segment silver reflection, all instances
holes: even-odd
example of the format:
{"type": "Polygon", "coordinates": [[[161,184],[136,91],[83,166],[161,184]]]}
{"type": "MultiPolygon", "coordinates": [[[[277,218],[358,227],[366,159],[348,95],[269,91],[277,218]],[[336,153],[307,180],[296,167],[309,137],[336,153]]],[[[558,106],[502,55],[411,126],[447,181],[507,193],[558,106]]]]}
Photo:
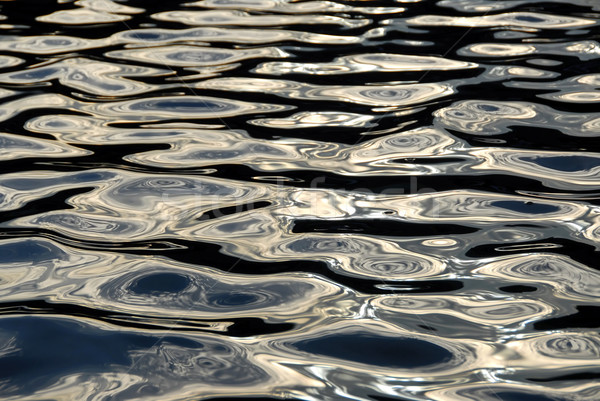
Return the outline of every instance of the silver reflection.
{"type": "Polygon", "coordinates": [[[15,25],[17,2],[3,4],[0,68],[0,163],[0,359],[3,400],[77,399],[170,400],[246,397],[325,401],[389,399],[473,401],[503,399],[598,401],[600,344],[597,325],[600,274],[594,265],[600,236],[600,174],[598,88],[597,0],[438,0],[433,4],[412,0],[376,4],[368,1],[204,0],[172,5],[114,0],[60,0],[53,6],[21,11],[33,26],[15,25]]]}
{"type": "Polygon", "coordinates": [[[313,63],[307,64],[288,62],[272,62],[259,65],[254,71],[261,74],[280,75],[293,73],[321,75],[334,75],[367,72],[387,72],[420,71],[451,70],[475,68],[478,64],[435,57],[394,54],[386,54],[374,53],[339,57],[328,63],[313,63]]]}

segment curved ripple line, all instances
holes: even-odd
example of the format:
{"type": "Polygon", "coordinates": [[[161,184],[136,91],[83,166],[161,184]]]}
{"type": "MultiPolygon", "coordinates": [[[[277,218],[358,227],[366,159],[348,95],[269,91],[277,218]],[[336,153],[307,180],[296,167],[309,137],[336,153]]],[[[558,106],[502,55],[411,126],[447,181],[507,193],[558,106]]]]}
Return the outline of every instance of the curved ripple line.
{"type": "Polygon", "coordinates": [[[41,22],[65,25],[82,25],[108,23],[127,21],[131,19],[131,16],[125,15],[120,15],[102,11],[99,11],[87,8],[82,8],[78,9],[64,10],[56,11],[47,15],[36,17],[37,21],[41,22]]]}
{"type": "Polygon", "coordinates": [[[493,15],[488,15],[469,17],[453,17],[437,15],[423,15],[408,19],[406,22],[411,25],[426,26],[438,26],[479,27],[511,27],[515,26],[520,27],[546,29],[570,29],[578,27],[584,27],[597,24],[596,20],[567,16],[555,15],[532,12],[512,12],[493,15]]]}
{"type": "Polygon", "coordinates": [[[115,2],[111,0],[77,0],[74,4],[78,6],[84,7],[93,10],[98,11],[102,11],[121,14],[137,14],[145,12],[146,10],[141,8],[128,6],[120,3],[115,2]]]}
{"type": "Polygon", "coordinates": [[[198,67],[215,66],[234,63],[244,60],[255,58],[280,58],[289,57],[289,54],[275,47],[244,49],[226,49],[211,47],[184,45],[170,45],[165,46],[137,49],[127,49],[112,51],[105,53],[106,56],[130,61],[135,61],[165,65],[187,67],[198,67]]]}
{"type": "Polygon", "coordinates": [[[406,106],[429,101],[452,94],[454,90],[451,85],[442,83],[424,83],[410,84],[361,86],[347,85],[317,85],[285,80],[272,80],[253,78],[215,78],[195,84],[196,88],[243,92],[258,92],[271,94],[290,99],[339,101],[360,104],[370,106],[406,106]]]}
{"type": "Polygon", "coordinates": [[[553,287],[555,292],[562,297],[569,299],[591,301],[596,298],[600,292],[600,273],[565,256],[552,254],[541,254],[522,255],[515,257],[507,257],[475,270],[479,274],[518,280],[534,283],[542,282],[553,287]]]}
{"type": "Polygon", "coordinates": [[[21,159],[22,158],[45,158],[43,157],[55,158],[78,157],[92,154],[92,152],[74,147],[63,143],[35,138],[31,138],[4,133],[0,133],[0,161],[21,159]]]}
{"type": "Polygon", "coordinates": [[[600,6],[593,0],[571,0],[567,2],[564,0],[505,0],[501,2],[486,0],[441,0],[436,2],[436,5],[443,7],[449,7],[462,12],[484,13],[492,11],[498,11],[517,7],[525,4],[546,3],[570,4],[585,7],[589,7],[593,10],[600,11],[600,6]]]}
{"type": "Polygon", "coordinates": [[[337,111],[324,111],[322,112],[302,112],[296,113],[286,118],[268,118],[249,120],[248,123],[253,125],[279,129],[296,129],[322,127],[352,127],[369,128],[378,125],[370,122],[376,118],[375,116],[337,111]]]}
{"type": "Polygon", "coordinates": [[[557,130],[566,135],[586,137],[593,137],[599,135],[597,130],[593,129],[594,121],[600,119],[600,113],[576,113],[556,110],[548,106],[529,102],[488,100],[472,100],[458,101],[447,107],[434,111],[434,125],[446,129],[451,129],[470,134],[486,136],[491,135],[499,135],[509,132],[513,126],[544,127],[557,130]]]}
{"type": "Polygon", "coordinates": [[[370,72],[387,72],[453,70],[475,68],[479,65],[475,63],[453,60],[439,57],[406,55],[385,53],[372,53],[338,57],[331,62],[319,63],[268,62],[260,64],[253,72],[272,75],[297,74],[322,75],[337,75],[370,72]]]}
{"type": "Polygon", "coordinates": [[[405,9],[401,7],[356,7],[330,1],[306,1],[299,3],[292,2],[289,0],[272,0],[250,1],[235,1],[211,0],[202,0],[184,4],[187,6],[191,6],[222,10],[229,9],[251,11],[268,11],[287,14],[320,13],[329,13],[352,12],[367,14],[390,14],[403,12],[405,9]]]}
{"type": "Polygon", "coordinates": [[[368,19],[355,19],[332,16],[314,15],[305,14],[300,16],[280,15],[254,15],[243,11],[235,10],[211,10],[209,11],[169,11],[153,14],[152,18],[157,20],[175,22],[195,26],[221,26],[225,25],[242,26],[274,26],[302,24],[334,24],[349,28],[357,28],[369,25],[372,21],[368,19]]]}
{"type": "Polygon", "coordinates": [[[147,93],[155,88],[155,86],[132,80],[124,77],[155,77],[170,74],[169,70],[94,61],[80,57],[61,60],[57,62],[21,71],[0,74],[0,83],[8,83],[31,84],[41,82],[48,82],[57,78],[62,85],[102,96],[123,96],[147,93]]]}
{"type": "Polygon", "coordinates": [[[160,45],[171,44],[184,41],[200,42],[223,42],[253,44],[264,44],[285,41],[297,41],[302,43],[325,44],[338,45],[359,43],[362,38],[355,36],[345,36],[276,29],[251,29],[233,28],[204,27],[200,28],[178,29],[147,28],[143,29],[135,29],[119,32],[110,37],[111,42],[142,45],[160,45]]]}
{"type": "Polygon", "coordinates": [[[247,102],[229,99],[201,96],[167,96],[163,97],[147,97],[140,99],[129,100],[117,102],[100,104],[86,104],[83,108],[101,116],[125,118],[132,121],[154,121],[162,119],[183,118],[201,119],[206,118],[222,118],[246,114],[263,113],[291,110],[294,106],[247,102]]]}
{"type": "MultiPolygon", "coordinates": [[[[600,74],[587,74],[578,76],[571,77],[564,80],[559,80],[554,83],[558,90],[554,92],[545,94],[538,94],[537,97],[559,102],[574,103],[597,103],[600,99],[599,91],[600,85],[600,74]]],[[[528,82],[507,82],[505,85],[509,87],[529,89],[540,89],[547,90],[548,87],[535,82],[528,82]]],[[[586,122],[586,127],[595,123],[586,122]]],[[[596,117],[594,113],[593,117],[596,117]]]]}
{"type": "Polygon", "coordinates": [[[308,320],[319,321],[320,304],[342,297],[351,303],[352,298],[337,285],[320,278],[303,273],[289,273],[263,277],[221,272],[209,267],[176,262],[164,257],[150,256],[138,256],[106,252],[78,250],[47,239],[33,237],[0,241],[0,249],[3,253],[0,263],[2,267],[0,287],[4,302],[27,301],[31,299],[43,299],[53,303],[65,303],[83,306],[108,312],[126,313],[134,316],[163,319],[163,326],[172,323],[176,325],[179,318],[185,319],[182,325],[195,319],[211,319],[255,317],[272,322],[281,322],[302,314],[308,320]]]}
{"type": "Polygon", "coordinates": [[[578,57],[580,60],[585,61],[600,58],[600,45],[597,41],[588,40],[584,41],[561,43],[500,43],[496,42],[490,43],[478,43],[469,45],[459,49],[457,53],[462,56],[471,57],[499,57],[503,58],[537,54],[546,55],[573,56],[578,57]]]}

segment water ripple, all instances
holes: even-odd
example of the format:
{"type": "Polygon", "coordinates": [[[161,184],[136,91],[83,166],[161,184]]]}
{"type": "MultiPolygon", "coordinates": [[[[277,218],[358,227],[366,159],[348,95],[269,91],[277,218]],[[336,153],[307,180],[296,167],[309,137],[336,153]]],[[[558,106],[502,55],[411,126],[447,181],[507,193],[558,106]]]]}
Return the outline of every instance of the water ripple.
{"type": "Polygon", "coordinates": [[[434,124],[441,127],[475,135],[498,135],[511,132],[511,127],[519,126],[532,127],[543,127],[557,130],[566,135],[571,135],[587,137],[594,137],[598,135],[597,131],[593,129],[593,122],[600,117],[597,113],[575,113],[557,110],[545,105],[517,101],[477,100],[458,101],[448,107],[434,111],[434,124]]]}
{"type": "MultiPolygon", "coordinates": [[[[588,103],[592,104],[597,103],[600,98],[598,94],[600,86],[600,74],[591,74],[573,77],[557,82],[559,90],[546,94],[538,94],[537,97],[563,103],[578,103],[583,104],[588,103]]],[[[529,89],[540,89],[547,90],[548,88],[533,82],[514,82],[505,84],[508,86],[529,89]]],[[[586,121],[587,125],[591,122],[586,121]]]]}
{"type": "Polygon", "coordinates": [[[492,43],[479,43],[470,45],[459,49],[458,54],[469,57],[495,57],[502,58],[529,55],[547,55],[572,56],[577,57],[583,61],[600,58],[600,45],[595,41],[582,41],[563,43],[543,43],[539,44],[535,43],[528,44],[492,43]]]}
{"type": "Polygon", "coordinates": [[[540,400],[593,401],[600,399],[599,272],[597,263],[600,234],[599,63],[598,0],[456,0],[377,2],[371,1],[203,0],[180,4],[121,0],[63,0],[53,3],[2,1],[0,61],[0,398],[10,400],[70,399],[165,400],[242,398],[316,400],[404,400],[419,401],[540,400]]]}
{"type": "Polygon", "coordinates": [[[450,70],[475,68],[478,64],[434,57],[391,54],[380,54],[364,54],[339,57],[328,63],[313,63],[307,64],[287,62],[270,62],[259,65],[254,71],[261,74],[280,75],[293,73],[298,74],[333,75],[367,72],[391,72],[414,71],[450,70]]]}
{"type": "Polygon", "coordinates": [[[333,16],[309,15],[294,16],[272,15],[252,15],[242,11],[232,10],[214,10],[212,11],[170,11],[154,14],[152,18],[162,21],[176,22],[188,25],[197,26],[222,26],[226,25],[239,26],[274,26],[303,24],[333,24],[342,26],[348,28],[358,28],[372,23],[369,19],[351,19],[333,16]]]}
{"type": "Polygon", "coordinates": [[[201,67],[229,64],[252,58],[279,58],[288,57],[289,55],[283,51],[277,48],[229,49],[222,49],[211,47],[205,47],[185,45],[173,45],[169,46],[135,49],[130,49],[108,52],[105,56],[126,60],[131,60],[162,65],[190,67],[201,67]]]}
{"type": "Polygon", "coordinates": [[[21,84],[32,84],[57,80],[62,84],[71,88],[102,96],[124,96],[140,94],[153,90],[153,86],[126,78],[127,77],[154,77],[169,74],[169,70],[109,63],[93,61],[85,58],[70,58],[53,63],[31,68],[26,70],[0,74],[0,83],[21,84]]]}
{"type": "Polygon", "coordinates": [[[126,119],[130,121],[154,121],[166,119],[180,119],[191,118],[195,119],[210,118],[220,118],[248,114],[291,110],[293,106],[246,102],[227,99],[202,96],[170,96],[168,97],[149,97],[140,99],[100,104],[91,104],[85,108],[102,116],[114,116],[126,119]]]}
{"type": "Polygon", "coordinates": [[[185,41],[189,41],[195,44],[205,42],[222,42],[252,44],[263,44],[288,41],[295,41],[303,43],[342,45],[359,43],[361,38],[353,36],[346,36],[298,31],[274,29],[265,30],[257,29],[225,28],[213,27],[201,27],[203,28],[177,29],[161,29],[157,28],[135,29],[119,32],[113,35],[112,40],[121,43],[141,45],[162,45],[185,41]]]}
{"type": "Polygon", "coordinates": [[[57,158],[76,157],[90,154],[91,152],[76,148],[68,145],[46,140],[34,138],[30,138],[4,133],[0,133],[0,161],[9,160],[13,160],[22,158],[43,157],[57,158]]]}
{"type": "Polygon", "coordinates": [[[345,4],[328,1],[306,1],[299,3],[292,2],[288,0],[239,1],[207,0],[195,1],[184,5],[214,9],[231,9],[251,11],[268,11],[288,14],[307,13],[329,13],[352,12],[368,14],[389,14],[398,13],[406,10],[401,7],[357,7],[345,4]]]}
{"type": "Polygon", "coordinates": [[[450,85],[442,83],[423,83],[388,85],[357,86],[343,85],[314,85],[292,81],[280,80],[273,80],[254,78],[217,78],[198,83],[196,87],[204,89],[210,89],[226,91],[254,92],[267,93],[291,99],[308,100],[320,100],[339,101],[371,106],[405,106],[424,102],[447,96],[455,91],[450,85]]]}
{"type": "Polygon", "coordinates": [[[546,14],[530,12],[513,12],[500,14],[469,17],[453,17],[438,15],[424,15],[415,17],[407,20],[407,24],[421,26],[446,26],[469,27],[517,27],[547,29],[569,29],[577,27],[584,27],[597,24],[593,19],[589,19],[546,14]]]}
{"type": "Polygon", "coordinates": [[[324,112],[304,112],[296,113],[286,118],[257,119],[248,121],[250,124],[272,128],[283,129],[296,129],[320,127],[352,127],[369,128],[377,125],[370,122],[376,119],[374,116],[354,113],[347,113],[335,111],[324,112]]]}
{"type": "Polygon", "coordinates": [[[102,23],[110,23],[130,20],[130,16],[114,14],[106,12],[93,10],[94,9],[80,8],[82,9],[63,10],[54,12],[48,15],[37,17],[36,19],[41,22],[65,25],[82,25],[102,23]]]}

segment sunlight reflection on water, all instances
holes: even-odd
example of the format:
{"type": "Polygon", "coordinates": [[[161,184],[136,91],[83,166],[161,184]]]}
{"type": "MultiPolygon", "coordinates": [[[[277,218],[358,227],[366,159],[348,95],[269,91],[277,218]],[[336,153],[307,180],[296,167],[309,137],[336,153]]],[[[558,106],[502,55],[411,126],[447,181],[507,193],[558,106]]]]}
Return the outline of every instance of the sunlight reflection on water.
{"type": "Polygon", "coordinates": [[[219,397],[264,397],[305,400],[594,400],[600,399],[599,274],[597,265],[600,234],[600,155],[596,138],[600,135],[598,1],[535,0],[380,1],[205,0],[179,4],[151,4],[138,0],[83,0],[48,2],[3,2],[0,44],[0,164],[0,396],[8,400],[70,399],[191,400],[219,397]]]}

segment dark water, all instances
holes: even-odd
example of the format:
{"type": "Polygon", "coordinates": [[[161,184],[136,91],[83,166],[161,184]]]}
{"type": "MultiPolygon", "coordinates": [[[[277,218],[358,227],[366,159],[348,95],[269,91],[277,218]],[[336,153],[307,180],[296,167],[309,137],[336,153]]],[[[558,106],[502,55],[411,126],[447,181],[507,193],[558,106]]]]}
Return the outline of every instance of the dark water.
{"type": "Polygon", "coordinates": [[[190,400],[244,397],[305,400],[478,400],[531,401],[600,399],[600,207],[600,1],[520,0],[365,1],[205,0],[193,3],[101,0],[31,1],[0,1],[0,97],[0,215],[0,398],[6,400],[190,400]]]}

